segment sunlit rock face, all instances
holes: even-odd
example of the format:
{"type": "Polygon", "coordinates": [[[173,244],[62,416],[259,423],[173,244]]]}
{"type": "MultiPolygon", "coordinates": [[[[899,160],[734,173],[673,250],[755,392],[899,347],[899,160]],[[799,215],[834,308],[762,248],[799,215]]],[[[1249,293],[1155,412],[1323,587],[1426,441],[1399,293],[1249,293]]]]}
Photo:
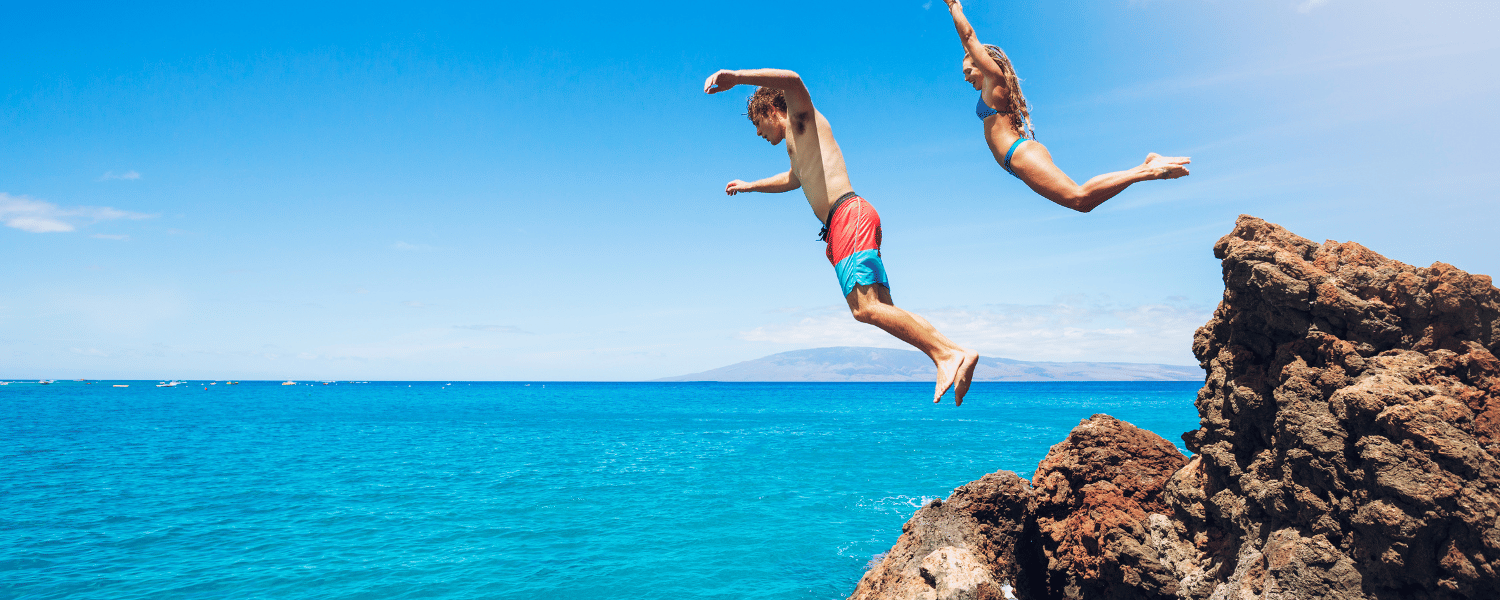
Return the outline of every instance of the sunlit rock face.
{"type": "Polygon", "coordinates": [[[1342,598],[1417,599],[1500,598],[1500,360],[1500,294],[1488,276],[1471,275],[1442,262],[1423,269],[1387,259],[1353,242],[1316,244],[1257,218],[1243,216],[1213,250],[1223,262],[1225,295],[1213,318],[1196,333],[1193,349],[1207,375],[1197,401],[1202,427],[1182,437],[1195,456],[1186,460],[1165,440],[1102,414],[1085,421],[1047,455],[1029,484],[1004,471],[964,486],[945,502],[924,508],[908,523],[895,549],[861,581],[854,598],[1142,598],[1245,599],[1342,598]]]}

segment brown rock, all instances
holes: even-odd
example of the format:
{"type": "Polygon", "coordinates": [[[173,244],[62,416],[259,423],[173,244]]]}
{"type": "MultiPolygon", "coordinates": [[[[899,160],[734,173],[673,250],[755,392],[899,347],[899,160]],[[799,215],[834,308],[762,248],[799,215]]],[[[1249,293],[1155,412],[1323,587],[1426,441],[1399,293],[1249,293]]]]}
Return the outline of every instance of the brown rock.
{"type": "Polygon", "coordinates": [[[1047,567],[1044,597],[1083,598],[1130,598],[1173,597],[1178,581],[1160,561],[1159,551],[1152,545],[1147,515],[1166,512],[1161,493],[1170,476],[1187,462],[1176,447],[1161,437],[1100,413],[1079,424],[1064,442],[1054,445],[1033,476],[1034,497],[1031,509],[1047,567]]]}
{"type": "Polygon", "coordinates": [[[960,487],[945,501],[935,501],[920,510],[905,526],[897,543],[878,565],[865,574],[851,598],[855,600],[893,599],[912,600],[1001,600],[1005,598],[1004,588],[1024,580],[1016,553],[1022,533],[1030,492],[1026,482],[1010,471],[999,471],[960,487]]]}
{"type": "Polygon", "coordinates": [[[903,528],[902,536],[880,564],[866,573],[851,598],[858,600],[1003,598],[1008,586],[1015,598],[1137,598],[1170,597],[1178,581],[1163,564],[1147,516],[1167,510],[1161,499],[1164,486],[1186,460],[1169,441],[1106,415],[1096,415],[1080,423],[1065,441],[1054,446],[1033,478],[1032,487],[1008,470],[991,474],[956,490],[948,499],[924,506],[903,528]]]}
{"type": "Polygon", "coordinates": [[[1500,352],[1500,294],[1490,278],[1440,263],[1422,269],[1391,260],[1352,242],[1317,244],[1258,219],[1244,215],[1213,250],[1223,262],[1225,299],[1195,337],[1192,347],[1207,375],[1197,400],[1201,428],[1182,437],[1196,456],[1186,462],[1166,440],[1101,414],[1086,420],[1043,459],[1029,488],[1010,472],[995,473],[961,488],[946,502],[919,510],[886,560],[863,578],[854,598],[988,598],[1009,581],[1020,598],[1349,599],[1500,599],[1500,352]]]}
{"type": "Polygon", "coordinates": [[[1353,242],[1315,244],[1259,219],[1241,217],[1234,231],[1214,246],[1224,265],[1225,297],[1212,320],[1197,331],[1193,349],[1208,374],[1198,399],[1202,428],[1183,437],[1203,458],[1197,481],[1170,486],[1164,497],[1185,532],[1222,532],[1218,546],[1203,546],[1197,559],[1176,566],[1178,576],[1197,576],[1199,584],[1181,597],[1490,598],[1500,589],[1495,562],[1500,559],[1500,479],[1495,350],[1500,332],[1500,294],[1488,277],[1470,275],[1442,262],[1423,269],[1387,259],[1353,242]]]}

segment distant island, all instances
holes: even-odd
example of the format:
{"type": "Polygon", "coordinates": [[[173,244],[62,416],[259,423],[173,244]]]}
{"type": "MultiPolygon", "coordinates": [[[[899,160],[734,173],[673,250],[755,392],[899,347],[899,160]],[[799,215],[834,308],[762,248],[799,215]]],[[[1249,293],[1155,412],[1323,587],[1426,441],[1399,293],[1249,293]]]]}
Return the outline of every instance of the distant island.
{"type": "MultiPolygon", "coordinates": [[[[926,356],[917,351],[869,347],[829,347],[785,352],[702,372],[653,380],[660,382],[708,381],[729,382],[884,382],[931,381],[935,376],[934,366],[926,356]]],[[[1026,382],[1055,381],[1202,381],[1205,375],[1200,367],[1156,364],[1113,362],[1031,362],[1003,358],[981,357],[973,381],[1003,381],[1026,382]]]]}

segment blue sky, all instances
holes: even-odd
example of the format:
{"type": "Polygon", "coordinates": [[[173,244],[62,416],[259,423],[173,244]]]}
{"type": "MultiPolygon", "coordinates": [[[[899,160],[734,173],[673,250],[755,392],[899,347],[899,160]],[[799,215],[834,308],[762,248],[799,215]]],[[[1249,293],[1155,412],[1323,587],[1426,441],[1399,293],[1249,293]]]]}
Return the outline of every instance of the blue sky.
{"type": "Polygon", "coordinates": [[[0,377],[635,380],[693,372],[786,350],[833,345],[902,345],[849,317],[801,193],[723,196],[723,183],[785,171],[785,153],[762,142],[742,114],[748,89],[705,97],[700,83],[716,68],[782,67],[800,71],[843,146],[854,187],[881,211],[894,299],[986,355],[1035,360],[1108,360],[1191,364],[1191,332],[1208,318],[1223,288],[1211,244],[1247,212],[1314,239],[1354,240],[1409,264],[1451,263],[1470,272],[1495,274],[1500,83],[1500,9],[1488,2],[1287,1],[971,2],[967,8],[982,41],[1005,47],[1022,77],[1040,139],[1076,180],[1137,164],[1148,151],[1194,157],[1190,178],[1140,184],[1089,214],[1071,213],[1035,196],[993,164],[972,111],[975,95],[959,74],[961,52],[942,2],[816,2],[792,16],[767,3],[601,3],[462,5],[57,6],[41,3],[8,8],[8,38],[0,60],[0,377]]]}

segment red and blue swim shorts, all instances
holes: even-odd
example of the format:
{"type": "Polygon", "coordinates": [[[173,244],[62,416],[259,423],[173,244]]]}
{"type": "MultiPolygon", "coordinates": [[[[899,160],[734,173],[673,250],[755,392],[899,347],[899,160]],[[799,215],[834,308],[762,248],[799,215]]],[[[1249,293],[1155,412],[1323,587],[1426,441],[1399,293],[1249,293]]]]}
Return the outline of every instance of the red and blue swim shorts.
{"type": "Polygon", "coordinates": [[[857,285],[871,285],[878,284],[890,287],[880,254],[882,235],[880,219],[874,208],[863,198],[850,192],[835,202],[831,210],[823,239],[827,242],[827,256],[839,279],[843,293],[847,297],[857,285]]]}

